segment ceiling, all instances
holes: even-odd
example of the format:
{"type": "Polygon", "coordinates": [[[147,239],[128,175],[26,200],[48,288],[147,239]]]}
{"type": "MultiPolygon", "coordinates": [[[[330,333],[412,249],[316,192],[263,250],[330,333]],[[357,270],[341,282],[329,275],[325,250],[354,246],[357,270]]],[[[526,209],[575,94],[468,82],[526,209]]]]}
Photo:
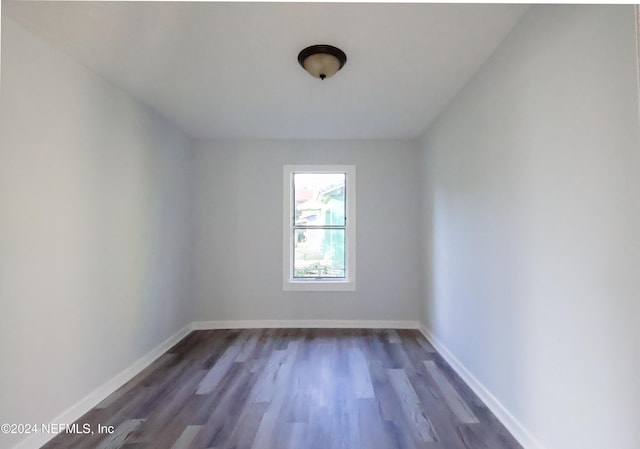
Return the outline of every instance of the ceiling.
{"type": "Polygon", "coordinates": [[[1,12],[161,113],[194,138],[235,139],[249,138],[352,139],[415,138],[423,131],[482,64],[526,10],[526,5],[482,4],[449,4],[177,2],[3,1],[1,12]],[[297,54],[306,46],[319,43],[335,45],[347,53],[347,65],[333,77],[323,81],[311,77],[298,65],[297,54]]]}

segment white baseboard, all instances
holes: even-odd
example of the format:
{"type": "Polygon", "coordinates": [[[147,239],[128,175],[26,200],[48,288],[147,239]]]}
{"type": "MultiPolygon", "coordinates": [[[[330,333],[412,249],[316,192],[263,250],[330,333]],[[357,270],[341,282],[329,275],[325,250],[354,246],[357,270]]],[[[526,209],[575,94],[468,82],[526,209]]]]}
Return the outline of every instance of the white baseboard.
{"type": "Polygon", "coordinates": [[[420,324],[418,321],[404,320],[234,320],[229,320],[225,321],[198,321],[192,323],[192,329],[197,330],[222,329],[275,328],[364,328],[377,329],[381,328],[396,329],[419,329],[420,324]]]}
{"type": "MultiPolygon", "coordinates": [[[[130,366],[119,373],[63,412],[58,416],[49,422],[56,423],[71,424],[82,416],[144,369],[178,342],[184,338],[187,334],[193,330],[192,324],[186,326],[165,340],[146,354],[137,360],[130,366]]],[[[56,434],[43,433],[33,434],[19,443],[12,449],[38,449],[56,436],[56,434]]]]}
{"type": "Polygon", "coordinates": [[[419,330],[424,336],[455,371],[483,402],[514,437],[524,449],[546,449],[531,434],[522,423],[513,416],[509,411],[466,367],[448,348],[448,347],[423,325],[420,323],[419,330]]]}

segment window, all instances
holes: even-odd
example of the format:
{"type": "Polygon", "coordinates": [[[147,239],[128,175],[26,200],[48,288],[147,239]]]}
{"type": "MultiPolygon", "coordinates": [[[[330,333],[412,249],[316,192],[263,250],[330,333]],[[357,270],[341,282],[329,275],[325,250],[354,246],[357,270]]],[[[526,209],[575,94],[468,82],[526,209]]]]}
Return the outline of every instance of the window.
{"type": "Polygon", "coordinates": [[[348,291],[355,291],[355,165],[328,166],[322,165],[299,166],[287,165],[284,168],[284,197],[283,256],[284,265],[283,290],[348,291]]]}

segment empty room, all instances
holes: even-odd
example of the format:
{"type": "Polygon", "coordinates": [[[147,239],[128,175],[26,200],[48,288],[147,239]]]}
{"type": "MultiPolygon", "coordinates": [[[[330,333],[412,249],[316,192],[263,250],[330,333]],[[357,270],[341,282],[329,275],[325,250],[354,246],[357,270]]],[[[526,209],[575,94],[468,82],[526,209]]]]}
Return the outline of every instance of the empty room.
{"type": "Polygon", "coordinates": [[[0,120],[0,449],[639,449],[640,443],[640,116],[638,61],[638,12],[635,5],[526,4],[58,1],[1,1],[0,120]]]}

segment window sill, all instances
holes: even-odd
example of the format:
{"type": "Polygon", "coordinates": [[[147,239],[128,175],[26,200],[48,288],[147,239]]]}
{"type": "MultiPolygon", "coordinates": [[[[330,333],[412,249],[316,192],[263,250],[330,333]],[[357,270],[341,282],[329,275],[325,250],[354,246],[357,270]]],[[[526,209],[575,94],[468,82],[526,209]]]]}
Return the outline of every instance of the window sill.
{"type": "Polygon", "coordinates": [[[309,291],[326,292],[355,291],[356,289],[355,281],[351,280],[333,281],[323,281],[307,280],[301,281],[285,280],[283,284],[283,291],[309,291]]]}

